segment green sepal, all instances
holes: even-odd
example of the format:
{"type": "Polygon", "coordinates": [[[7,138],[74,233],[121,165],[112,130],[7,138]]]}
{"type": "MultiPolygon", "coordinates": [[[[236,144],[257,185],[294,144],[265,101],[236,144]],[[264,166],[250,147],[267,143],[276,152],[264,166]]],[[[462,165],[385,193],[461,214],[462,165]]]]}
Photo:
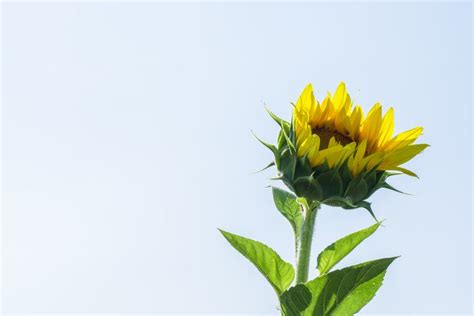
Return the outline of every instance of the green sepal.
{"type": "Polygon", "coordinates": [[[380,222],[379,221],[376,217],[371,207],[371,203],[366,201],[361,201],[355,205],[357,205],[357,207],[365,208],[370,214],[376,222],[380,222]]]}
{"type": "Polygon", "coordinates": [[[395,188],[389,184],[385,182],[379,187],[387,189],[403,194],[408,195],[412,195],[409,193],[407,193],[399,190],[395,188]]]}
{"type": "Polygon", "coordinates": [[[378,171],[376,184],[373,186],[368,194],[368,196],[372,195],[376,191],[381,188],[387,189],[403,194],[411,195],[410,194],[399,190],[395,188],[386,182],[387,179],[392,176],[401,175],[400,173],[392,173],[384,171],[385,172],[378,171]]]}
{"type": "Polygon", "coordinates": [[[282,126],[287,126],[289,131],[290,123],[283,119],[279,117],[275,114],[266,106],[264,107],[266,111],[275,122],[282,128],[284,127],[282,126]]]}
{"type": "Polygon", "coordinates": [[[343,197],[337,196],[333,196],[324,200],[323,203],[330,206],[337,207],[341,207],[347,209],[351,209],[358,208],[358,206],[353,204],[351,200],[343,197]]]}
{"type": "Polygon", "coordinates": [[[279,171],[283,178],[284,178],[291,183],[294,179],[296,170],[297,160],[296,156],[293,154],[291,152],[287,147],[286,149],[284,149],[280,156],[280,163],[277,167],[279,171]]]}
{"type": "Polygon", "coordinates": [[[312,168],[308,159],[307,156],[305,156],[297,158],[297,162],[295,172],[295,179],[300,177],[304,177],[312,174],[313,172],[312,168]]]}
{"type": "Polygon", "coordinates": [[[296,144],[296,134],[294,128],[294,122],[293,117],[292,117],[289,123],[290,123],[289,137],[292,143],[295,144],[296,144]]]}
{"type": "Polygon", "coordinates": [[[367,198],[367,195],[369,191],[369,187],[366,182],[362,177],[358,176],[359,177],[354,178],[348,185],[344,194],[345,197],[349,199],[352,203],[356,203],[367,198]]]}
{"type": "Polygon", "coordinates": [[[337,170],[330,170],[318,175],[316,178],[323,190],[323,198],[327,198],[335,196],[341,196],[343,188],[342,180],[337,170]]]}
{"type": "Polygon", "coordinates": [[[354,178],[351,171],[348,167],[347,164],[347,160],[346,160],[340,169],[340,171],[339,172],[343,183],[343,187],[347,187],[349,184],[354,178]]]}
{"type": "Polygon", "coordinates": [[[296,152],[296,150],[295,146],[291,140],[290,139],[288,135],[290,131],[290,123],[282,119],[273,113],[270,109],[265,106],[265,109],[267,112],[281,128],[278,138],[278,147],[280,150],[283,146],[287,145],[290,149],[292,152],[296,152]]]}
{"type": "Polygon", "coordinates": [[[313,168],[314,173],[317,174],[322,174],[328,171],[330,171],[329,165],[328,165],[327,161],[324,161],[323,164],[317,166],[313,168]]]}
{"type": "MultiPolygon", "coordinates": [[[[283,126],[281,130],[282,133],[284,138],[286,141],[286,143],[291,151],[294,153],[296,153],[296,149],[295,145],[291,139],[289,138],[288,133],[286,126],[283,126]]],[[[289,125],[288,128],[289,130],[289,125]]]]}
{"type": "Polygon", "coordinates": [[[295,180],[293,187],[297,196],[314,201],[320,201],[323,196],[323,189],[319,182],[312,176],[306,177],[300,177],[295,180]]]}
{"type": "Polygon", "coordinates": [[[256,134],[252,132],[252,133],[257,140],[266,147],[270,150],[271,150],[274,155],[275,162],[277,167],[279,166],[280,162],[280,157],[279,153],[277,149],[274,145],[267,143],[259,138],[256,134]]]}
{"type": "Polygon", "coordinates": [[[288,125],[283,125],[278,135],[277,142],[278,149],[280,150],[284,148],[289,148],[292,153],[296,153],[296,149],[294,143],[293,143],[288,135],[289,131],[289,125],[287,122],[288,125]]]}
{"type": "Polygon", "coordinates": [[[372,195],[376,191],[382,187],[385,182],[387,178],[396,174],[387,173],[389,172],[378,171],[376,174],[376,180],[377,178],[375,185],[371,187],[370,188],[368,195],[368,197],[372,195]]]}
{"type": "Polygon", "coordinates": [[[283,131],[284,130],[280,130],[279,134],[278,132],[277,142],[277,146],[279,150],[285,147],[287,143],[287,141],[284,136],[283,131]]]}
{"type": "Polygon", "coordinates": [[[364,173],[363,172],[363,177],[366,183],[368,188],[374,187],[377,183],[377,179],[376,170],[372,170],[372,171],[364,173]]]}
{"type": "Polygon", "coordinates": [[[265,167],[257,171],[253,172],[254,174],[259,173],[266,170],[267,169],[273,166],[275,166],[275,161],[271,161],[273,162],[268,163],[265,167]]]}

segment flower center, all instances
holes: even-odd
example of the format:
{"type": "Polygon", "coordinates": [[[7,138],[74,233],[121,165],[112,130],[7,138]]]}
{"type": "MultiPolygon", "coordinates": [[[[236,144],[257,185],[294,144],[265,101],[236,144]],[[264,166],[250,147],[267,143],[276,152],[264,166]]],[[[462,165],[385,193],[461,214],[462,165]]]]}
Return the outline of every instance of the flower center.
{"type": "Polygon", "coordinates": [[[317,127],[312,129],[312,133],[318,135],[320,139],[320,149],[324,149],[328,148],[329,142],[332,137],[334,137],[337,142],[343,146],[344,146],[353,142],[355,140],[353,140],[349,137],[326,127],[317,127]]]}

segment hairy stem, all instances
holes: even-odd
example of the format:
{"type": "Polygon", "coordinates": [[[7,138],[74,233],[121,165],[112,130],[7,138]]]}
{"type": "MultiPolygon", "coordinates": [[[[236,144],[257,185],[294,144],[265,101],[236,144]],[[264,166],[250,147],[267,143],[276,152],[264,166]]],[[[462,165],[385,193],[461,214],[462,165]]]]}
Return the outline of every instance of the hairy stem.
{"type": "Polygon", "coordinates": [[[309,266],[311,254],[311,250],[314,227],[317,212],[319,209],[319,205],[310,207],[302,204],[303,220],[301,227],[297,236],[296,237],[296,284],[305,283],[308,279],[309,266]]]}

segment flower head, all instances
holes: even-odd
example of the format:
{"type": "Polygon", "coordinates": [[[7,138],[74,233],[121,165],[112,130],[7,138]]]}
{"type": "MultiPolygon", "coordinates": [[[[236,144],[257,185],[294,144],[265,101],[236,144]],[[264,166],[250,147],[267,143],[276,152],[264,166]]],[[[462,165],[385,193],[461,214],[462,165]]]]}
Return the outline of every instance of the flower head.
{"type": "Polygon", "coordinates": [[[424,150],[428,144],[413,144],[423,131],[423,127],[416,127],[394,136],[394,112],[392,107],[382,115],[382,106],[377,102],[365,116],[359,105],[354,106],[344,84],[341,82],[333,96],[329,93],[320,104],[314,97],[312,85],[308,84],[301,94],[293,110],[292,120],[288,122],[277,117],[270,112],[281,128],[277,146],[267,145],[274,152],[276,165],[279,172],[279,177],[293,191],[299,196],[315,201],[346,208],[371,207],[365,200],[380,187],[394,189],[384,181],[395,171],[413,176],[417,176],[413,172],[400,166],[424,150]]]}

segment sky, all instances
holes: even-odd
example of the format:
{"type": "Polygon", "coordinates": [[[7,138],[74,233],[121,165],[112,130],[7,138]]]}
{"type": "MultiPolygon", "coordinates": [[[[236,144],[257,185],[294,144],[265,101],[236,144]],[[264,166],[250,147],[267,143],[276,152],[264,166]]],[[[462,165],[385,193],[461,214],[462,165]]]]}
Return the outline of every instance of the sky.
{"type": "MultiPolygon", "coordinates": [[[[353,99],[367,111],[376,102],[395,108],[396,132],[422,125],[426,129],[420,141],[432,145],[422,154],[406,165],[421,178],[395,177],[390,183],[411,196],[380,190],[370,199],[377,217],[385,219],[384,226],[337,266],[341,267],[377,258],[402,255],[390,268],[378,296],[362,311],[369,313],[469,313],[472,307],[472,9],[469,3],[237,3],[2,3],[2,300],[5,313],[263,313],[277,314],[275,294],[262,276],[220,237],[217,227],[265,242],[292,263],[294,252],[290,226],[274,208],[268,185],[282,185],[271,180],[274,170],[253,174],[271,160],[271,154],[252,137],[251,130],[271,143],[279,130],[263,109],[265,104],[281,117],[289,118],[293,102],[307,83],[312,82],[319,100],[344,80],[353,99]]],[[[335,240],[374,223],[367,211],[323,207],[317,218],[313,255],[335,240]]],[[[311,260],[311,276],[316,276],[315,260],[311,260]]]]}

